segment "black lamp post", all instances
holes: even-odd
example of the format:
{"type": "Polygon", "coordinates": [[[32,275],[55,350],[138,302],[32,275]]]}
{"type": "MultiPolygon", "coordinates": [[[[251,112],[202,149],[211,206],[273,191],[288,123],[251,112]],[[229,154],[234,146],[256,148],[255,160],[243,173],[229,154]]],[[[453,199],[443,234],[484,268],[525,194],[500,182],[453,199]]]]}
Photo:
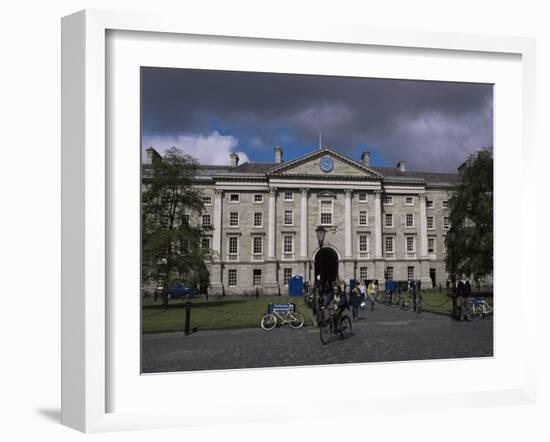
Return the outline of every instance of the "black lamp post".
{"type": "MultiPolygon", "coordinates": [[[[322,226],[318,226],[316,229],[316,235],[318,240],[319,250],[319,254],[321,247],[322,249],[323,245],[326,233],[326,229],[322,226]]],[[[321,270],[322,266],[321,265],[322,255],[319,255],[319,275],[321,274],[321,270]]]]}
{"type": "Polygon", "coordinates": [[[319,248],[322,248],[324,241],[326,233],[326,231],[324,227],[320,226],[318,226],[316,230],[317,239],[318,239],[319,248]]]}

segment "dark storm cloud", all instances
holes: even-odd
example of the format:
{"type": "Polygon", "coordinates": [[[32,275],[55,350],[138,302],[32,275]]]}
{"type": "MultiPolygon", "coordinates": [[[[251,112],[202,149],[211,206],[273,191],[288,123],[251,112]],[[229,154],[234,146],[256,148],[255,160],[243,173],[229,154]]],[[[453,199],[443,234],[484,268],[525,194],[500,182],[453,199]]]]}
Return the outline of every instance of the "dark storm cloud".
{"type": "Polygon", "coordinates": [[[403,158],[415,170],[454,171],[468,154],[486,145],[492,145],[492,86],[480,84],[376,79],[195,70],[145,68],[142,72],[142,124],[144,137],[175,137],[183,135],[207,135],[213,132],[233,137],[238,146],[234,150],[245,152],[252,161],[271,161],[273,145],[281,144],[290,157],[293,149],[317,146],[318,131],[322,131],[323,143],[357,159],[364,148],[372,151],[389,165],[403,158]]]}

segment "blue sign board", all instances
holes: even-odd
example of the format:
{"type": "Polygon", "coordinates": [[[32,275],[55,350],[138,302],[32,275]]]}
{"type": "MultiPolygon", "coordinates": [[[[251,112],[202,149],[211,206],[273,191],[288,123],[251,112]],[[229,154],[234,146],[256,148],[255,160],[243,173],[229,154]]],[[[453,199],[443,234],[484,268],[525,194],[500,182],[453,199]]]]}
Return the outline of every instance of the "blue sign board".
{"type": "Polygon", "coordinates": [[[293,312],[295,309],[295,304],[291,303],[283,304],[275,304],[271,303],[269,304],[268,305],[268,313],[273,313],[271,312],[276,311],[279,313],[285,313],[289,311],[293,312]]]}

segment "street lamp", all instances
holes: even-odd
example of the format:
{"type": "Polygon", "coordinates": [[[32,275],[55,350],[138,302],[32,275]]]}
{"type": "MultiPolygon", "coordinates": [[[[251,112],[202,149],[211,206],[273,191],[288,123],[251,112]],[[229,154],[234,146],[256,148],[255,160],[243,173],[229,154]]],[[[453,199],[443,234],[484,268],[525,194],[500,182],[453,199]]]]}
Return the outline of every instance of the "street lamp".
{"type": "Polygon", "coordinates": [[[317,239],[318,239],[319,248],[322,248],[324,241],[326,233],[326,231],[324,227],[320,226],[318,226],[316,230],[317,239]]]}

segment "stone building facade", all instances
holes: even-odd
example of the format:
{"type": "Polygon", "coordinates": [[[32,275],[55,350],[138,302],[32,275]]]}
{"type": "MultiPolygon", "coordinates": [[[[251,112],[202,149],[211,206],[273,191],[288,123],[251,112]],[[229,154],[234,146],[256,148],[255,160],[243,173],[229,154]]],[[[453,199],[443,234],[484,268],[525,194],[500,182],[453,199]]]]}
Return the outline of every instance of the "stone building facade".
{"type": "Polygon", "coordinates": [[[382,286],[388,276],[397,281],[414,278],[421,281],[423,287],[445,285],[447,278],[445,267],[445,235],[449,228],[448,207],[449,192],[459,180],[459,174],[448,174],[407,171],[405,162],[398,163],[396,167],[371,167],[369,152],[364,152],[358,161],[325,147],[289,161],[283,161],[283,150],[276,146],[274,163],[239,163],[238,155],[232,152],[230,166],[201,166],[195,183],[204,195],[205,211],[196,221],[213,227],[210,234],[202,239],[203,248],[211,250],[211,294],[234,294],[253,293],[258,289],[264,294],[287,293],[287,279],[296,274],[302,275],[305,281],[313,282],[317,274],[330,279],[337,276],[347,282],[352,279],[377,279],[382,286]],[[321,225],[326,231],[323,247],[319,248],[316,230],[321,225]]]}

